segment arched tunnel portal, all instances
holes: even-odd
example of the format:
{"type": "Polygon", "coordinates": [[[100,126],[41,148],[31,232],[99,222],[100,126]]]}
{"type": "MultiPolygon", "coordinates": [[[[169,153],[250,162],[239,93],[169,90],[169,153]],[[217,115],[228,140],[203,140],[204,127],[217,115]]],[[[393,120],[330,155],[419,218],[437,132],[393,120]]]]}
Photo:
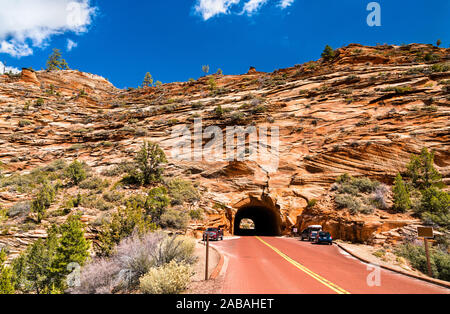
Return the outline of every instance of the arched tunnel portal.
{"type": "Polygon", "coordinates": [[[237,211],[234,218],[234,235],[243,236],[253,236],[257,235],[262,236],[277,236],[281,235],[281,226],[282,224],[279,211],[273,203],[266,200],[251,199],[251,200],[244,202],[243,206],[240,206],[237,211]],[[254,229],[241,229],[241,221],[244,219],[251,219],[254,223],[254,229]]]}

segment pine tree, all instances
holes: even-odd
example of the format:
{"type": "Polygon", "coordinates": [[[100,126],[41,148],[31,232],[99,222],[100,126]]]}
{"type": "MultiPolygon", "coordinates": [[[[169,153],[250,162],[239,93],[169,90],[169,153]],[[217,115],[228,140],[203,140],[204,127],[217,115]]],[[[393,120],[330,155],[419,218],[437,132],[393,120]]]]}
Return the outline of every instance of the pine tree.
{"type": "Polygon", "coordinates": [[[10,267],[2,265],[6,260],[6,253],[2,248],[0,251],[0,295],[5,294],[14,294],[15,292],[14,275],[13,271],[10,267]]]}
{"type": "Polygon", "coordinates": [[[44,181],[40,190],[36,197],[33,201],[31,205],[31,211],[37,214],[37,219],[40,224],[45,215],[46,211],[51,205],[55,197],[56,193],[55,189],[51,184],[46,181],[44,181]]]}
{"type": "Polygon", "coordinates": [[[327,44],[321,56],[323,57],[325,61],[328,61],[334,58],[336,54],[332,47],[328,45],[327,44]]]}
{"type": "Polygon", "coordinates": [[[202,70],[206,75],[208,74],[210,70],[210,66],[208,65],[204,65],[202,66],[202,70]]]}
{"type": "Polygon", "coordinates": [[[143,88],[148,87],[153,86],[153,83],[154,81],[151,74],[148,72],[147,72],[144,79],[142,86],[143,88]]]}
{"type": "Polygon", "coordinates": [[[440,173],[435,169],[434,164],[434,152],[429,152],[427,148],[423,148],[419,156],[415,155],[412,156],[410,162],[407,166],[407,170],[406,174],[411,181],[413,186],[421,190],[424,190],[434,186],[438,187],[442,187],[442,177],[440,173]]]}
{"type": "Polygon", "coordinates": [[[170,203],[170,198],[169,200],[167,189],[164,187],[159,187],[153,189],[149,191],[145,204],[145,208],[148,215],[150,215],[153,223],[159,224],[162,216],[166,211],[170,203]]]}
{"type": "Polygon", "coordinates": [[[53,265],[52,270],[55,275],[55,277],[59,279],[57,282],[63,290],[65,285],[62,281],[63,278],[70,273],[67,266],[72,263],[76,263],[80,266],[84,265],[89,255],[88,251],[90,246],[84,235],[84,228],[79,215],[71,215],[68,219],[60,228],[61,237],[60,237],[56,251],[55,259],[53,265]]]}
{"type": "Polygon", "coordinates": [[[410,198],[406,185],[402,177],[399,173],[395,179],[393,190],[394,198],[394,204],[393,208],[398,212],[406,212],[411,209],[412,204],[410,198]]]}
{"type": "Polygon", "coordinates": [[[58,49],[53,49],[53,52],[49,57],[47,61],[47,70],[53,71],[54,70],[68,70],[69,68],[67,63],[62,57],[61,51],[58,49]]]}
{"type": "Polygon", "coordinates": [[[13,271],[10,267],[6,266],[0,266],[0,295],[4,294],[8,295],[13,294],[15,293],[14,282],[14,275],[13,271]]]}
{"type": "Polygon", "coordinates": [[[136,163],[141,172],[142,178],[142,184],[146,185],[159,182],[162,178],[162,171],[161,164],[166,163],[167,161],[166,156],[164,152],[158,144],[145,141],[139,152],[137,154],[135,158],[136,163]]]}

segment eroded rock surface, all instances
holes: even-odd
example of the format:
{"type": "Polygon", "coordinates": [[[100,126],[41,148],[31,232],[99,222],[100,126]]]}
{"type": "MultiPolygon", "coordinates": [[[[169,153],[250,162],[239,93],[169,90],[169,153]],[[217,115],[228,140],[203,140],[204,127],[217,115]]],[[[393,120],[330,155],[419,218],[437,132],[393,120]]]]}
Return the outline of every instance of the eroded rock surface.
{"type": "MultiPolygon", "coordinates": [[[[181,177],[197,182],[203,200],[195,206],[205,209],[209,221],[192,223],[188,232],[198,236],[205,225],[220,225],[233,233],[233,219],[238,209],[250,202],[261,202],[279,214],[281,232],[287,234],[298,221],[302,227],[310,223],[323,223],[338,238],[359,241],[372,241],[378,233],[418,222],[409,216],[378,213],[357,217],[335,210],[327,191],[338,176],[345,173],[355,176],[367,176],[390,185],[395,175],[404,169],[411,153],[418,153],[423,146],[436,152],[436,164],[446,183],[450,183],[449,72],[439,72],[431,68],[433,64],[448,62],[450,50],[415,44],[406,46],[386,46],[368,47],[352,45],[339,49],[335,60],[330,62],[318,61],[268,73],[257,72],[255,68],[240,76],[207,76],[193,82],[164,84],[158,87],[120,91],[102,77],[70,70],[53,72],[24,70],[21,77],[0,76],[0,158],[5,176],[15,172],[26,172],[60,158],[70,161],[76,158],[85,161],[98,173],[132,157],[144,139],[157,142],[165,149],[170,161],[165,174],[169,177],[181,177]],[[170,154],[175,140],[171,132],[173,127],[183,125],[193,132],[193,120],[202,118],[203,127],[237,125],[279,127],[279,152],[269,145],[264,161],[280,160],[278,168],[267,167],[263,160],[233,162],[221,161],[178,161],[170,154]],[[322,199],[320,206],[303,214],[307,200],[322,199]],[[216,109],[219,105],[224,113],[219,116],[216,109]]],[[[24,198],[1,189],[0,204],[8,207],[24,198]]],[[[23,241],[19,232],[3,236],[3,242],[23,241]]],[[[93,221],[99,211],[90,211],[93,221]]]]}

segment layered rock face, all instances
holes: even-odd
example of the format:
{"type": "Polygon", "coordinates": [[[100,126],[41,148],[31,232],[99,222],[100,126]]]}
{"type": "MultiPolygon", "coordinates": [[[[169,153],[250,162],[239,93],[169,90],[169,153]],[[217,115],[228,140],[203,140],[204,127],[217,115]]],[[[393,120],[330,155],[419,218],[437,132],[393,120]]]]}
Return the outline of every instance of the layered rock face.
{"type": "MultiPolygon", "coordinates": [[[[197,236],[206,225],[222,226],[230,233],[234,232],[234,217],[240,209],[254,207],[266,209],[277,216],[274,228],[287,235],[295,224],[302,228],[312,223],[321,223],[332,231],[336,238],[370,242],[380,232],[417,222],[409,216],[384,213],[356,216],[337,211],[328,192],[331,185],[339,175],[366,176],[390,185],[397,173],[403,170],[411,154],[425,147],[435,151],[437,168],[443,174],[445,183],[450,183],[449,72],[432,65],[449,61],[449,49],[441,49],[428,45],[367,47],[352,45],[339,49],[334,60],[313,62],[269,73],[262,73],[253,69],[244,75],[212,75],[193,82],[167,84],[157,87],[121,91],[101,77],[75,71],[39,72],[24,70],[21,77],[0,76],[0,158],[6,175],[16,172],[26,172],[57,159],[84,160],[98,173],[132,157],[144,139],[159,143],[165,150],[169,159],[166,171],[167,177],[180,177],[196,182],[203,200],[194,206],[205,209],[208,219],[204,222],[192,222],[188,232],[197,236]],[[254,159],[251,153],[251,135],[246,135],[243,140],[247,145],[240,160],[228,160],[209,156],[208,143],[215,149],[225,148],[229,141],[212,141],[211,127],[217,126],[225,133],[226,126],[255,127],[257,136],[267,135],[267,144],[256,148],[261,153],[254,159]],[[182,128],[191,135],[192,149],[201,148],[207,151],[203,158],[182,160],[172,152],[179,140],[175,135],[174,128],[182,128]],[[307,200],[321,199],[320,206],[304,212],[307,200]],[[194,122],[201,120],[201,131],[196,136],[194,122]]],[[[7,207],[25,198],[2,189],[0,193],[0,203],[7,207]]],[[[95,220],[96,211],[90,213],[95,220]]]]}

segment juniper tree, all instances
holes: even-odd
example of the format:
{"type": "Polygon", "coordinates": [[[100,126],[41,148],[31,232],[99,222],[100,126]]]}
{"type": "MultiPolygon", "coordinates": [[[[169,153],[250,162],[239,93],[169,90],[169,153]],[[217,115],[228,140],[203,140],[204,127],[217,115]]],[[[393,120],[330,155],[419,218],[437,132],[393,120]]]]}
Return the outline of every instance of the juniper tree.
{"type": "Polygon", "coordinates": [[[69,68],[67,63],[65,59],[62,59],[62,55],[60,50],[58,49],[53,49],[53,53],[48,58],[46,66],[47,66],[47,70],[53,71],[54,70],[68,70],[69,68]]]}
{"type": "Polygon", "coordinates": [[[394,204],[393,208],[398,212],[406,212],[411,209],[412,204],[410,198],[406,185],[402,177],[399,173],[395,179],[393,190],[394,204]]]}

